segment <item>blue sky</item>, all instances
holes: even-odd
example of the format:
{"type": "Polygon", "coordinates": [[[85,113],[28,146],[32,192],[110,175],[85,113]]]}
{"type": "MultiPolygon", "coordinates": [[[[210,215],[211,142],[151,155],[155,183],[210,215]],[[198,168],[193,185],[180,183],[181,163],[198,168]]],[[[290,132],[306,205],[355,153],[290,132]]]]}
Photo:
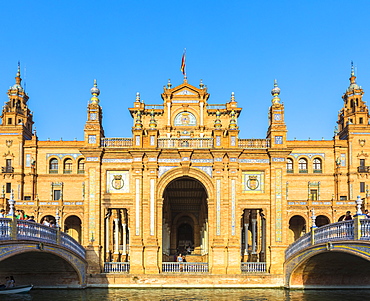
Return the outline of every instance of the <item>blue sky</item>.
{"type": "Polygon", "coordinates": [[[246,1],[143,1],[66,1],[0,1],[0,100],[4,103],[7,99],[6,90],[13,84],[18,60],[21,64],[22,75],[30,98],[29,106],[33,113],[39,139],[64,140],[83,139],[83,130],[86,117],[86,108],[94,78],[98,81],[106,137],[131,137],[132,121],[127,108],[132,107],[137,91],[146,104],[163,104],[160,95],[169,77],[174,87],[182,82],[180,66],[183,49],[187,47],[187,73],[189,83],[197,86],[201,78],[211,94],[209,103],[218,104],[228,101],[232,91],[243,110],[239,123],[241,138],[264,138],[268,127],[267,114],[270,105],[273,80],[277,77],[285,110],[285,116],[288,129],[288,139],[332,139],[338,111],[342,106],[342,95],[349,84],[351,59],[357,68],[357,81],[365,90],[365,100],[369,97],[366,92],[370,90],[370,1],[246,1]]]}

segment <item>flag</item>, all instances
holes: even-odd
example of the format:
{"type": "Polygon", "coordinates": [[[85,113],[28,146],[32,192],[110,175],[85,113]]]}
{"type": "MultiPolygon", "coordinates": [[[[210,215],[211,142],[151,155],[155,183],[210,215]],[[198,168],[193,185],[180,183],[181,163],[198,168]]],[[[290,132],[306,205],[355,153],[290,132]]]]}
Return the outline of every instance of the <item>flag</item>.
{"type": "Polygon", "coordinates": [[[186,61],[185,63],[186,59],[186,49],[185,49],[183,54],[181,63],[181,67],[180,69],[184,76],[186,75],[185,66],[186,68],[186,61]]]}

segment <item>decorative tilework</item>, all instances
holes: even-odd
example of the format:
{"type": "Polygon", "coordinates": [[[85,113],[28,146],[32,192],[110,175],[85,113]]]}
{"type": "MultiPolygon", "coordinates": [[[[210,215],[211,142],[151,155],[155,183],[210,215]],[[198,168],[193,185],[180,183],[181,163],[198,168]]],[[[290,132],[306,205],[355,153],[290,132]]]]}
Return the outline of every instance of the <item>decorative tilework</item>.
{"type": "Polygon", "coordinates": [[[134,160],[130,159],[112,159],[106,158],[108,159],[102,159],[102,163],[130,163],[134,160]]]}
{"type": "Polygon", "coordinates": [[[243,192],[256,193],[263,193],[264,191],[264,172],[260,171],[244,171],[246,172],[242,172],[243,190],[243,192]]]}
{"type": "Polygon", "coordinates": [[[153,179],[150,179],[150,235],[152,236],[154,235],[155,221],[155,179],[151,178],[153,179]]]}
{"type": "Polygon", "coordinates": [[[218,179],[216,181],[216,235],[221,235],[221,196],[221,181],[222,180],[218,179]]]}
{"type": "Polygon", "coordinates": [[[157,158],[153,157],[155,158],[149,158],[148,161],[151,162],[156,162],[157,160],[157,158]]]}
{"type": "Polygon", "coordinates": [[[177,167],[175,166],[159,166],[158,177],[161,177],[163,174],[171,169],[177,167]]]}
{"type": "MultiPolygon", "coordinates": [[[[62,159],[66,156],[69,156],[74,158],[75,159],[76,159],[81,156],[83,155],[79,153],[64,153],[66,154],[58,153],[47,153],[46,156],[47,159],[52,156],[55,157],[53,156],[60,158],[58,159],[62,159]]],[[[87,158],[86,159],[87,161],[87,158]]]]}
{"type": "Polygon", "coordinates": [[[285,158],[273,158],[272,161],[275,162],[285,162],[285,158]]]}
{"type": "Polygon", "coordinates": [[[213,163],[213,159],[192,159],[191,162],[194,163],[213,163]]]}
{"type": "Polygon", "coordinates": [[[89,231],[90,235],[89,239],[92,243],[94,241],[95,221],[95,216],[96,214],[94,205],[95,203],[96,183],[96,171],[94,168],[90,168],[89,171],[89,231]]]}
{"type": "Polygon", "coordinates": [[[213,161],[217,162],[221,162],[224,160],[221,158],[215,158],[215,160],[213,161]]]}
{"type": "Polygon", "coordinates": [[[138,158],[134,158],[133,161],[136,162],[141,162],[142,160],[142,158],[140,157],[136,157],[138,158]]]}
{"type": "Polygon", "coordinates": [[[237,158],[230,158],[229,161],[232,162],[237,162],[237,158]]]}
{"type": "Polygon", "coordinates": [[[236,181],[237,180],[233,179],[231,181],[231,235],[233,235],[233,237],[236,233],[236,220],[235,216],[236,212],[235,213],[236,197],[236,181]]]}
{"type": "Polygon", "coordinates": [[[275,241],[278,242],[282,242],[282,169],[276,169],[275,172],[275,206],[276,210],[275,215],[275,241]]]}
{"type": "Polygon", "coordinates": [[[239,159],[239,162],[242,163],[270,163],[269,159],[239,159]]]}
{"type": "Polygon", "coordinates": [[[140,235],[140,206],[141,200],[140,195],[140,180],[141,179],[137,178],[135,180],[135,212],[136,210],[135,219],[135,235],[140,235]]]}
{"type": "Polygon", "coordinates": [[[208,174],[211,178],[212,177],[212,173],[213,169],[211,166],[193,166],[193,167],[201,170],[208,174]]]}
{"type": "Polygon", "coordinates": [[[129,172],[127,171],[107,171],[106,176],[106,181],[107,193],[129,193],[129,172]]]}
{"type": "Polygon", "coordinates": [[[99,161],[99,158],[97,157],[87,157],[86,160],[88,162],[95,162],[99,161]]]}
{"type": "Polygon", "coordinates": [[[158,162],[161,163],[179,163],[180,161],[180,159],[158,159],[158,162]]]}
{"type": "Polygon", "coordinates": [[[290,155],[292,156],[296,159],[301,156],[306,156],[311,159],[316,156],[322,156],[320,157],[325,158],[325,153],[292,153],[290,155]]]}

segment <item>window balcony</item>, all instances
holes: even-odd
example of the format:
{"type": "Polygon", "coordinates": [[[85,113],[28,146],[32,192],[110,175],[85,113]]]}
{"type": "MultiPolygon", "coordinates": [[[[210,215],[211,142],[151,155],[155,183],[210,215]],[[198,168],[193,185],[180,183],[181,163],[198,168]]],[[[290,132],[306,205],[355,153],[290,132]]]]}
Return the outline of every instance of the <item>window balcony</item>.
{"type": "Polygon", "coordinates": [[[85,170],[81,169],[76,171],[78,172],[76,173],[80,174],[84,174],[85,172],[85,170]]]}
{"type": "Polygon", "coordinates": [[[292,169],[287,169],[286,172],[289,173],[294,173],[294,170],[292,169]]]}
{"type": "Polygon", "coordinates": [[[370,173],[370,166],[358,166],[358,172],[361,173],[370,173]]]}
{"type": "Polygon", "coordinates": [[[315,169],[314,168],[313,173],[322,173],[322,169],[315,169]]]}
{"type": "Polygon", "coordinates": [[[306,169],[301,169],[300,168],[299,173],[308,173],[308,170],[306,169]]]}
{"type": "Polygon", "coordinates": [[[50,169],[49,172],[49,174],[58,174],[58,170],[56,169],[50,169]]]}
{"type": "Polygon", "coordinates": [[[63,172],[65,174],[71,174],[72,172],[72,170],[70,169],[64,169],[63,172]]]}
{"type": "Polygon", "coordinates": [[[2,173],[14,173],[14,167],[10,166],[4,166],[6,167],[2,167],[2,173]]]}

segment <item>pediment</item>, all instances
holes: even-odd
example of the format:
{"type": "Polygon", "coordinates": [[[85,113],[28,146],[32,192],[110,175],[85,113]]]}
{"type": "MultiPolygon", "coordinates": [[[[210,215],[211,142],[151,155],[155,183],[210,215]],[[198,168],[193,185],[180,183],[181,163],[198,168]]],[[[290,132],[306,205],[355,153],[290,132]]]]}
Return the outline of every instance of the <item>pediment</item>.
{"type": "Polygon", "coordinates": [[[190,90],[186,88],[183,89],[178,92],[174,93],[174,95],[197,95],[197,94],[190,90]]]}

